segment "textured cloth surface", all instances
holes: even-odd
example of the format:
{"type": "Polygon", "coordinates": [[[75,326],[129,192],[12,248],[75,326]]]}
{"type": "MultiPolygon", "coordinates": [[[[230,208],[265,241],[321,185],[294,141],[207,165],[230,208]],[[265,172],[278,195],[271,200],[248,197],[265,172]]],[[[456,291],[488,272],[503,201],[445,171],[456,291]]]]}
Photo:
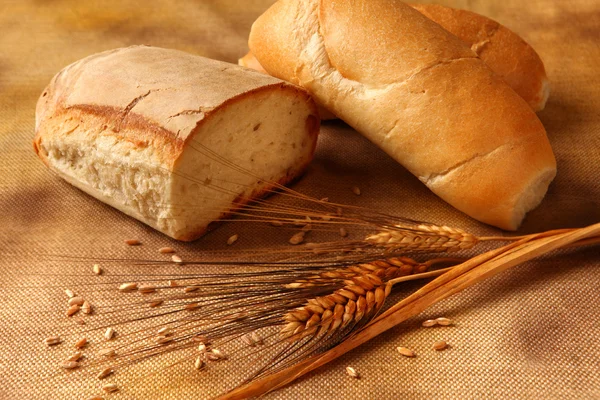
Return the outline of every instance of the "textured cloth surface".
{"type": "MultiPolygon", "coordinates": [[[[286,244],[277,230],[239,222],[226,223],[196,243],[177,243],[81,192],[49,173],[32,151],[35,101],[54,74],[67,64],[95,52],[139,43],[174,48],[233,63],[247,51],[246,39],[252,22],[272,1],[146,1],[1,0],[0,5],[0,335],[0,399],[82,399],[101,393],[101,383],[88,371],[63,375],[56,364],[73,351],[74,336],[57,348],[48,348],[40,342],[57,327],[73,326],[74,331],[83,330],[65,318],[65,287],[83,285],[91,278],[91,261],[78,262],[72,257],[158,258],[157,247],[174,246],[183,258],[202,257],[205,250],[224,249],[228,236],[239,233],[237,248],[253,248],[286,244]],[[133,248],[123,245],[125,238],[139,238],[145,245],[133,248]],[[69,254],[68,260],[48,256],[69,254]]],[[[600,398],[600,293],[600,260],[598,247],[575,252],[566,252],[522,265],[452,297],[297,382],[268,396],[274,399],[506,398],[563,399],[600,398]],[[456,321],[454,327],[429,329],[419,327],[422,319],[444,315],[456,321]],[[415,359],[402,358],[395,350],[399,344],[416,350],[415,359]],[[432,351],[433,342],[444,339],[451,345],[445,352],[432,351]],[[361,373],[361,380],[347,377],[344,367],[351,365],[361,373]]],[[[520,232],[584,226],[600,220],[600,2],[596,0],[559,0],[506,1],[444,0],[442,4],[468,9],[493,18],[523,36],[542,56],[553,88],[546,109],[540,114],[558,159],[558,175],[542,205],[528,216],[520,232]]],[[[418,219],[463,228],[477,234],[502,233],[474,221],[439,200],[399,165],[341,122],[323,125],[315,161],[305,176],[293,186],[301,192],[418,219]],[[355,197],[350,188],[358,185],[363,195],[355,197]]],[[[186,364],[159,370],[178,359],[169,356],[149,362],[157,374],[148,377],[148,364],[133,366],[110,379],[121,386],[120,394],[104,396],[127,399],[184,399],[213,397],[244,377],[243,362],[225,365],[216,373],[199,374],[186,364]]],[[[107,283],[114,275],[141,273],[140,268],[126,264],[107,267],[107,283]]],[[[92,351],[101,347],[102,332],[89,332],[92,351]]]]}

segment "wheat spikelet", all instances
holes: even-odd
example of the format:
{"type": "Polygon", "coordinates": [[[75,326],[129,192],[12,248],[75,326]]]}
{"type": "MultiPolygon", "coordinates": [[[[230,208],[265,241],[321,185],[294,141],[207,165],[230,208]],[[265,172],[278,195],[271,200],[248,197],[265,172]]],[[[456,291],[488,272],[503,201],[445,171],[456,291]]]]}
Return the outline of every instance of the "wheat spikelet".
{"type": "Polygon", "coordinates": [[[416,272],[424,272],[428,267],[407,258],[391,258],[386,260],[382,260],[350,266],[346,268],[321,273],[304,280],[295,282],[287,286],[296,288],[316,286],[337,279],[344,283],[342,287],[328,295],[309,299],[304,306],[295,309],[287,313],[284,317],[286,323],[279,333],[282,339],[298,340],[308,336],[334,332],[370,318],[380,310],[391,290],[392,286],[388,281],[397,277],[409,275],[416,272]]]}
{"type": "Polygon", "coordinates": [[[449,252],[472,248],[479,242],[479,239],[475,236],[459,229],[446,226],[441,226],[421,224],[413,228],[408,228],[398,225],[391,229],[386,229],[365,238],[366,243],[379,247],[383,247],[391,251],[402,250],[422,250],[436,252],[449,252]]]}

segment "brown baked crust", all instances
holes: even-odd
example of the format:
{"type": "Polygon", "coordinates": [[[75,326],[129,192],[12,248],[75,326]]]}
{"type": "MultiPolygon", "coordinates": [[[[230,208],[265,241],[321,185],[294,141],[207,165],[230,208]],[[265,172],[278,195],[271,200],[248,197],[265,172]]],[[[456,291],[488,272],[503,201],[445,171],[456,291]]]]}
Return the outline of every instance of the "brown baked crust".
{"type": "Polygon", "coordinates": [[[316,99],[406,167],[437,194],[462,211],[481,221],[509,230],[516,230],[524,215],[540,201],[555,173],[556,164],[543,126],[526,102],[486,65],[464,42],[404,3],[391,0],[281,0],[254,22],[249,41],[251,51],[269,74],[300,84],[308,89],[316,99]],[[464,186],[467,176],[478,177],[464,186]]]}
{"type": "Polygon", "coordinates": [[[192,55],[181,51],[145,46],[133,46],[92,55],[68,66],[56,75],[38,100],[36,111],[36,135],[34,143],[40,140],[39,126],[48,118],[81,119],[80,113],[97,116],[105,121],[104,131],[142,147],[155,145],[166,164],[174,164],[193,132],[212,114],[222,107],[263,90],[292,90],[308,99],[317,116],[316,106],[305,90],[261,73],[242,70],[231,64],[192,55]],[[138,65],[166,59],[172,61],[167,65],[152,69],[152,74],[138,65]],[[217,84],[214,75],[216,68],[219,74],[227,74],[228,85],[217,84]],[[199,60],[211,69],[212,74],[205,74],[198,66],[199,60]],[[170,89],[180,92],[170,96],[159,96],[161,91],[170,89]],[[98,70],[103,76],[99,79],[98,70]]]}
{"type": "MultiPolygon", "coordinates": [[[[432,4],[412,4],[411,6],[468,44],[493,71],[499,75],[531,106],[534,111],[539,111],[544,108],[549,92],[549,85],[544,66],[540,57],[531,46],[524,41],[520,36],[493,20],[473,12],[432,4]]],[[[248,53],[238,61],[240,65],[265,73],[265,70],[252,53],[248,53]]],[[[321,109],[322,119],[331,119],[334,114],[328,115],[321,109]]]]}
{"type": "Polygon", "coordinates": [[[470,11],[455,9],[434,4],[413,4],[411,6],[468,44],[491,69],[500,76],[536,111],[543,109],[548,95],[547,90],[548,81],[544,65],[540,57],[533,48],[518,35],[494,20],[470,11]]]}
{"type": "MultiPolygon", "coordinates": [[[[292,168],[277,183],[284,184],[294,179],[302,174],[314,155],[319,129],[318,108],[306,90],[263,74],[242,69],[234,65],[206,59],[178,51],[142,46],[135,46],[130,48],[113,50],[88,57],[67,67],[54,77],[39,99],[36,112],[36,133],[33,143],[34,150],[45,164],[50,167],[48,157],[40,142],[53,136],[65,136],[77,129],[83,130],[88,138],[94,140],[101,136],[114,137],[119,144],[127,143],[134,149],[154,148],[154,154],[164,169],[173,171],[180,160],[187,143],[193,140],[200,140],[198,134],[203,131],[202,126],[218,116],[220,110],[260,93],[285,93],[309,108],[309,114],[305,122],[310,154],[303,163],[292,168]],[[129,75],[122,79],[117,79],[122,96],[115,100],[111,95],[112,89],[105,89],[101,83],[106,81],[107,77],[94,80],[94,73],[100,73],[119,68],[125,69],[129,75]],[[165,76],[153,69],[143,67],[152,60],[159,62],[166,60],[175,61],[171,66],[178,74],[186,77],[179,80],[172,73],[165,76]],[[209,77],[201,76],[203,63],[208,64],[209,77]],[[153,100],[150,96],[153,92],[171,91],[153,100]],[[210,77],[221,83],[218,88],[206,82],[210,77]],[[182,122],[173,124],[171,119],[182,117],[182,122]],[[137,62],[141,65],[128,65],[128,61],[137,62]],[[181,62],[192,64],[187,69],[181,62]],[[126,101],[122,93],[126,93],[130,99],[126,101]],[[142,103],[152,99],[149,104],[142,103]]],[[[127,210],[101,195],[80,187],[97,198],[156,228],[162,230],[133,210],[127,210]]],[[[238,207],[268,193],[275,182],[261,189],[257,189],[234,202],[233,207],[238,207]]],[[[169,235],[179,240],[190,241],[199,238],[208,228],[169,235]]],[[[230,210],[221,214],[221,218],[232,214],[230,210]]],[[[72,179],[59,172],[66,179],[75,185],[72,179]]]]}

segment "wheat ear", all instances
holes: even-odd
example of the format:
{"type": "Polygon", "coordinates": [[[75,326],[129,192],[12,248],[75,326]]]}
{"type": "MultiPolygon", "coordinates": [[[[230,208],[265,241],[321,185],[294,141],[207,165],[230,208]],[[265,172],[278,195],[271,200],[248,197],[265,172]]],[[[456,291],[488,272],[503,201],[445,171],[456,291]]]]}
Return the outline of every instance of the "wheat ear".
{"type": "Polygon", "coordinates": [[[304,305],[289,312],[284,317],[285,324],[280,333],[281,339],[298,340],[308,336],[332,333],[349,325],[368,320],[380,310],[391,290],[392,286],[391,280],[397,278],[417,273],[425,272],[430,264],[420,264],[411,259],[402,257],[359,264],[342,269],[320,273],[307,279],[288,284],[287,288],[296,288],[316,286],[337,279],[341,280],[344,286],[328,295],[309,299],[304,305]]]}
{"type": "Polygon", "coordinates": [[[413,228],[409,228],[399,225],[389,229],[384,229],[377,233],[366,237],[365,241],[371,245],[385,248],[389,251],[406,250],[422,250],[435,252],[440,251],[444,251],[449,252],[472,248],[480,241],[477,237],[460,229],[446,226],[441,226],[424,224],[420,224],[413,228]]]}

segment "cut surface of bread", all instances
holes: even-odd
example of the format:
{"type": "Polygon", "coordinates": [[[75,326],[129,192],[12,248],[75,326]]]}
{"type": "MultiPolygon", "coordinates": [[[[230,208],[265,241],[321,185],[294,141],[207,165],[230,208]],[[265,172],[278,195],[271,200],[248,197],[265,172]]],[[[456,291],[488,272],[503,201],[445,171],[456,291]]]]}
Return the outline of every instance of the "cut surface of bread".
{"type": "Polygon", "coordinates": [[[36,113],[36,133],[34,148],[46,165],[73,185],[135,218],[176,239],[189,241],[200,237],[212,222],[229,214],[238,207],[266,193],[276,183],[285,183],[301,174],[312,158],[318,133],[317,107],[305,91],[276,79],[232,65],[172,50],[139,46],[97,54],[69,66],[55,77],[40,98],[36,113]]]}

